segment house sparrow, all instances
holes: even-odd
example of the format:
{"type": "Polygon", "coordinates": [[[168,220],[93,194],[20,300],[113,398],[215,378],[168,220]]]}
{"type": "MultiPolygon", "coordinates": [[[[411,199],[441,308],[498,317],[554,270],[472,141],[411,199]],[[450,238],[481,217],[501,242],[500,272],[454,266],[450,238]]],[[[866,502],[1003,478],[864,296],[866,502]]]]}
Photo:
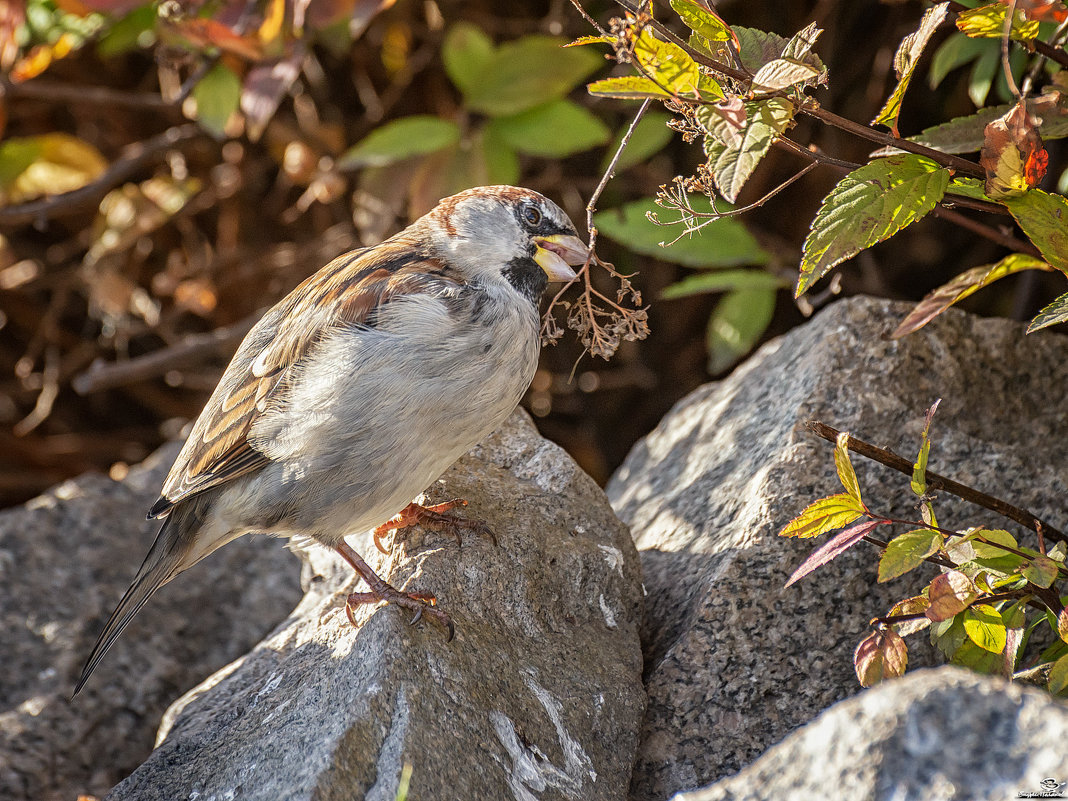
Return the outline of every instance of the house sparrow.
{"type": "Polygon", "coordinates": [[[424,509],[409,503],[462,455],[503,423],[520,401],[535,373],[540,352],[538,301],[549,282],[574,279],[570,266],[585,263],[589,253],[565,212],[539,193],[508,186],[475,188],[442,200],[436,208],[382,244],[342,255],[310,277],[264,315],[242,342],[171,469],[149,518],[163,518],[163,525],[132,584],[109,619],[89,657],[74,692],[79,691],[115,639],[156,590],[224,544],[249,532],[309,538],[338,551],[364,580],[370,591],[350,594],[346,607],[382,600],[432,617],[452,631],[452,622],[429,595],[403,593],[380,578],[344,540],[346,534],[364,531],[404,508],[392,525],[450,522],[446,504],[424,509]]]}

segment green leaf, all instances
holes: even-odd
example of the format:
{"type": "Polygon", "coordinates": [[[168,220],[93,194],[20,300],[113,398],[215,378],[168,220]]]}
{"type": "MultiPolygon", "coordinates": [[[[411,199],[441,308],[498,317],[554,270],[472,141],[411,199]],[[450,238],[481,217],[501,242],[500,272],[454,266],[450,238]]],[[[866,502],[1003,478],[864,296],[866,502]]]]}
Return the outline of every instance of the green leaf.
{"type": "Polygon", "coordinates": [[[198,82],[193,91],[193,96],[196,101],[197,111],[197,119],[201,126],[218,140],[225,137],[225,127],[232,114],[238,109],[242,88],[240,78],[222,63],[218,63],[198,82]]]}
{"type": "Polygon", "coordinates": [[[495,49],[491,38],[473,23],[459,22],[449,29],[442,46],[442,57],[446,73],[457,88],[465,95],[478,84],[492,59],[495,49]]]}
{"type": "Polygon", "coordinates": [[[569,47],[582,46],[592,44],[613,44],[615,40],[612,36],[603,36],[588,35],[581,36],[567,43],[564,47],[569,47]]]}
{"type": "Polygon", "coordinates": [[[824,200],[805,242],[796,295],[800,296],[817,280],[834,266],[876,243],[883,241],[928,213],[943,198],[951,172],[928,158],[907,154],[878,159],[846,175],[824,200]]]}
{"type": "Polygon", "coordinates": [[[984,106],[991,87],[1001,67],[1000,47],[991,47],[982,52],[975,62],[969,76],[968,93],[971,100],[978,107],[984,106]]]}
{"type": "Polygon", "coordinates": [[[1057,660],[1051,668],[1048,677],[1048,688],[1051,693],[1055,695],[1062,695],[1068,687],[1068,654],[1057,660]]]}
{"type": "Polygon", "coordinates": [[[812,67],[821,75],[825,72],[825,68],[818,56],[810,51],[822,31],[813,22],[789,40],[777,34],[740,26],[733,26],[732,29],[738,37],[738,48],[741,62],[746,69],[754,73],[767,63],[779,57],[802,61],[812,67]]]}
{"type": "Polygon", "coordinates": [[[714,375],[725,371],[750,352],[766,329],[772,318],[777,294],[775,289],[737,289],[729,292],[718,302],[708,321],[706,337],[708,352],[708,371],[714,375]]]}
{"type": "Polygon", "coordinates": [[[958,616],[952,616],[944,620],[933,621],[930,635],[932,644],[939,648],[946,658],[952,658],[967,640],[967,636],[964,630],[962,618],[958,616]]]}
{"type": "Polygon", "coordinates": [[[486,167],[488,185],[513,185],[519,182],[521,174],[521,169],[518,156],[511,145],[492,131],[490,125],[482,130],[481,147],[486,167]]]}
{"type": "Polygon", "coordinates": [[[1068,200],[1062,196],[1048,193],[1039,189],[1032,189],[1019,196],[1001,199],[1024,232],[1051,266],[1068,274],[1068,200]]]}
{"type": "Polygon", "coordinates": [[[760,270],[713,270],[691,275],[678,282],[668,286],[661,293],[661,299],[667,300],[707,293],[740,290],[775,290],[786,286],[787,282],[776,276],[760,270]]]}
{"type": "Polygon", "coordinates": [[[968,638],[976,645],[983,649],[992,653],[999,654],[1004,651],[1006,643],[1006,629],[1000,614],[993,606],[986,604],[974,604],[964,612],[963,625],[968,638]]]}
{"type": "Polygon", "coordinates": [[[1051,586],[1058,576],[1058,566],[1056,562],[1044,555],[1035,555],[1019,569],[1019,573],[1031,583],[1039,587],[1047,588],[1051,586]]]}
{"type": "Polygon", "coordinates": [[[939,398],[927,411],[925,417],[925,425],[921,432],[921,446],[916,460],[913,466],[913,471],[910,483],[910,487],[915,494],[922,497],[926,492],[927,487],[926,480],[926,471],[930,447],[930,439],[929,434],[934,415],[941,400],[939,398]]]}
{"type": "Polygon", "coordinates": [[[978,673],[989,674],[1000,674],[1003,656],[987,650],[977,645],[969,639],[966,638],[951,659],[952,664],[967,668],[978,673]]]}
{"type": "Polygon", "coordinates": [[[414,115],[394,120],[376,128],[361,141],[348,149],[339,159],[338,166],[342,169],[385,166],[416,156],[428,154],[450,147],[459,141],[460,131],[456,123],[429,115],[414,115]]]}
{"type": "Polygon", "coordinates": [[[928,71],[928,84],[931,89],[937,88],[942,82],[948,73],[974,60],[987,50],[993,48],[997,48],[997,43],[971,38],[959,32],[949,36],[935,52],[928,71]]]}
{"type": "Polygon", "coordinates": [[[977,557],[984,558],[999,558],[1011,553],[1003,546],[1015,550],[1019,548],[1017,540],[1010,532],[1003,530],[997,530],[977,529],[972,542],[972,546],[977,557]]]}
{"type": "Polygon", "coordinates": [[[965,271],[947,283],[931,292],[920,301],[901,322],[891,336],[895,338],[900,338],[921,328],[951,306],[966,298],[978,290],[1008,275],[1027,270],[1037,270],[1052,271],[1051,267],[1042,260],[1027,254],[1016,253],[1005,257],[996,263],[978,266],[965,271]]]}
{"type": "Polygon", "coordinates": [[[760,67],[752,79],[752,85],[754,90],[761,93],[771,93],[779,91],[788,87],[806,83],[819,75],[819,71],[808,63],[792,59],[781,58],[772,60],[760,67]]]}
{"type": "MultiPolygon", "coordinates": [[[[1003,36],[1007,10],[1007,6],[999,2],[960,12],[955,23],[960,31],[971,37],[999,38],[1003,36]]],[[[1028,20],[1022,11],[1016,11],[1010,32],[1010,38],[1020,41],[1033,40],[1039,33],[1039,22],[1032,20],[1028,20]]]]}
{"type": "Polygon", "coordinates": [[[105,29],[96,45],[97,54],[104,59],[113,58],[136,48],[147,49],[156,43],[155,25],[158,13],[156,3],[147,3],[132,10],[122,18],[108,25],[105,29]]]}
{"type": "Polygon", "coordinates": [[[529,35],[517,40],[500,45],[472,76],[469,85],[462,89],[466,103],[471,110],[491,116],[503,116],[517,113],[562,97],[588,76],[599,69],[605,62],[601,55],[588,49],[563,47],[564,39],[539,35],[529,35]]]}
{"type": "Polygon", "coordinates": [[[694,32],[711,41],[728,41],[733,38],[730,28],[715,13],[691,0],[671,0],[670,5],[679,15],[683,22],[694,32]]]}
{"type": "Polygon", "coordinates": [[[943,542],[942,534],[928,529],[919,529],[899,535],[889,542],[879,562],[878,581],[883,582],[899,577],[922,564],[926,558],[939,550],[943,542]]]}
{"type": "Polygon", "coordinates": [[[1027,333],[1032,333],[1052,325],[1068,321],[1068,293],[1065,293],[1043,308],[1028,326],[1027,333]]]}
{"type": "Polygon", "coordinates": [[[16,179],[41,157],[43,153],[43,147],[39,137],[17,137],[0,141],[0,189],[5,193],[14,186],[16,179]]]}
{"type": "MultiPolygon", "coordinates": [[[[980,151],[985,141],[985,129],[988,124],[1012,111],[1012,106],[1005,104],[981,109],[972,115],[954,118],[945,123],[928,128],[907,140],[949,153],[967,153],[980,151]]],[[[1028,111],[1041,120],[1037,130],[1043,141],[1068,137],[1068,113],[1059,106],[1052,107],[1030,100],[1027,104],[1028,111]]]]}
{"type": "Polygon", "coordinates": [[[673,95],[648,78],[637,76],[623,76],[598,80],[588,85],[587,89],[590,95],[598,97],[604,97],[629,100],[650,98],[659,99],[671,99],[673,95]]]}
{"type": "Polygon", "coordinates": [[[833,457],[838,477],[845,491],[863,507],[858,480],[849,455],[848,445],[849,433],[841,432],[837,435],[833,457]]]}
{"type": "Polygon", "coordinates": [[[820,499],[810,504],[796,517],[792,520],[779,532],[779,536],[806,538],[818,536],[832,530],[846,526],[858,519],[864,512],[862,505],[853,497],[845,492],[820,499]]]}
{"type": "Polygon", "coordinates": [[[931,36],[945,18],[948,11],[948,3],[942,2],[933,6],[926,11],[916,32],[908,35],[903,39],[895,55],[894,64],[898,79],[898,83],[894,91],[874,120],[872,124],[881,124],[890,128],[897,137],[897,121],[900,113],[901,103],[924,49],[931,36]]]}
{"type": "MultiPolygon", "coordinates": [[[[771,258],[741,223],[732,217],[722,217],[709,223],[691,236],[683,236],[668,246],[662,248],[661,243],[675,239],[683,230],[677,225],[657,225],[647,218],[647,213],[656,212],[663,218],[667,212],[650,199],[632,202],[621,208],[601,211],[594,216],[594,223],[600,233],[638,253],[691,267],[731,267],[766,264],[771,258]]],[[[712,213],[712,203],[702,195],[693,195],[690,200],[695,212],[712,213]]],[[[722,202],[718,210],[723,213],[734,207],[722,202]]]]}
{"type": "Polygon", "coordinates": [[[975,588],[972,581],[963,572],[956,570],[948,570],[933,579],[929,586],[928,596],[931,605],[927,611],[927,617],[935,622],[940,622],[953,617],[963,611],[976,596],[975,588]]]}
{"type": "Polygon", "coordinates": [[[673,43],[661,40],[654,36],[651,28],[645,27],[634,40],[633,49],[634,59],[655,83],[674,95],[693,97],[699,97],[698,86],[700,75],[699,67],[684,49],[673,43]]]}
{"type": "Polygon", "coordinates": [[[611,134],[602,121],[584,108],[567,99],[553,101],[515,115],[494,118],[488,126],[515,150],[531,155],[549,158],[565,157],[605,143],[611,134]]]}
{"type": "MultiPolygon", "coordinates": [[[[674,117],[666,113],[649,111],[639,121],[616,165],[616,171],[621,172],[635,165],[643,162],[659,151],[672,140],[674,133],[666,124],[674,117]]],[[[629,126],[621,127],[607,151],[601,165],[601,171],[607,168],[629,126]]]]}
{"type": "Polygon", "coordinates": [[[756,167],[766,154],[775,140],[793,122],[794,105],[786,98],[771,98],[746,104],[746,119],[743,129],[732,136],[722,128],[732,125],[721,115],[716,113],[714,107],[702,106],[696,112],[696,119],[710,135],[705,141],[705,149],[708,156],[708,166],[722,195],[733,203],[756,167]]]}

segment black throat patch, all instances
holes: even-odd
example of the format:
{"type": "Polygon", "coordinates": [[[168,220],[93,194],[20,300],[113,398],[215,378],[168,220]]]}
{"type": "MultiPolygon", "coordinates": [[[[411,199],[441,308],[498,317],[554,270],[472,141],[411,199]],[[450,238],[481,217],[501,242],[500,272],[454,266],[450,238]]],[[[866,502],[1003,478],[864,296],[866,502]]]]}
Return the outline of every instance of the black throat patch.
{"type": "Polygon", "coordinates": [[[536,305],[548,284],[548,278],[543,270],[531,256],[522,256],[511,259],[501,273],[517,291],[536,305]]]}

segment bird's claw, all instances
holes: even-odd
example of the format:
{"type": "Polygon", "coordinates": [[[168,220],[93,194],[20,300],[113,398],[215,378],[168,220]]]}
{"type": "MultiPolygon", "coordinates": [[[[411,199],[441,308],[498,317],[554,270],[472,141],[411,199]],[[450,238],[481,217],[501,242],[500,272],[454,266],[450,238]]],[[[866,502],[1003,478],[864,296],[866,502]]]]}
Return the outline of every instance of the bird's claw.
{"type": "Polygon", "coordinates": [[[467,506],[467,501],[463,499],[453,499],[442,503],[426,506],[412,503],[391,519],[374,530],[373,536],[376,547],[383,553],[388,554],[389,550],[382,541],[390,531],[398,531],[418,525],[427,529],[445,533],[455,538],[458,544],[462,544],[461,531],[487,536],[496,546],[498,542],[496,536],[485,522],[477,520],[471,520],[449,513],[454,508],[467,506]]]}

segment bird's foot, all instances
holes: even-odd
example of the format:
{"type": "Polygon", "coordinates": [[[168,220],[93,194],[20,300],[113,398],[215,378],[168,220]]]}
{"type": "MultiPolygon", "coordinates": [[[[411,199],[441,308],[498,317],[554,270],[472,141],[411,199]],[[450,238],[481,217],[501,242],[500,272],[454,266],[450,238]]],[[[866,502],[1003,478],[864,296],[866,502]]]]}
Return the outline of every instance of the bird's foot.
{"type": "Polygon", "coordinates": [[[467,519],[450,513],[453,508],[466,506],[467,502],[462,499],[455,499],[438,504],[425,506],[413,502],[385,524],[378,526],[374,531],[374,541],[377,548],[383,553],[389,554],[389,550],[381,540],[391,531],[398,531],[417,525],[427,529],[447,534],[455,538],[458,544],[462,543],[461,532],[486,536],[496,545],[497,541],[496,536],[484,521],[467,519]]]}
{"type": "Polygon", "coordinates": [[[435,595],[420,593],[406,593],[397,589],[377,575],[363,559],[343,541],[335,548],[371,589],[367,592],[353,592],[346,598],[346,613],[351,624],[358,628],[353,607],[367,603],[375,603],[383,601],[415,612],[410,624],[414,625],[425,615],[447,630],[447,641],[451,641],[455,633],[455,628],[449,615],[437,608],[435,595]]]}

